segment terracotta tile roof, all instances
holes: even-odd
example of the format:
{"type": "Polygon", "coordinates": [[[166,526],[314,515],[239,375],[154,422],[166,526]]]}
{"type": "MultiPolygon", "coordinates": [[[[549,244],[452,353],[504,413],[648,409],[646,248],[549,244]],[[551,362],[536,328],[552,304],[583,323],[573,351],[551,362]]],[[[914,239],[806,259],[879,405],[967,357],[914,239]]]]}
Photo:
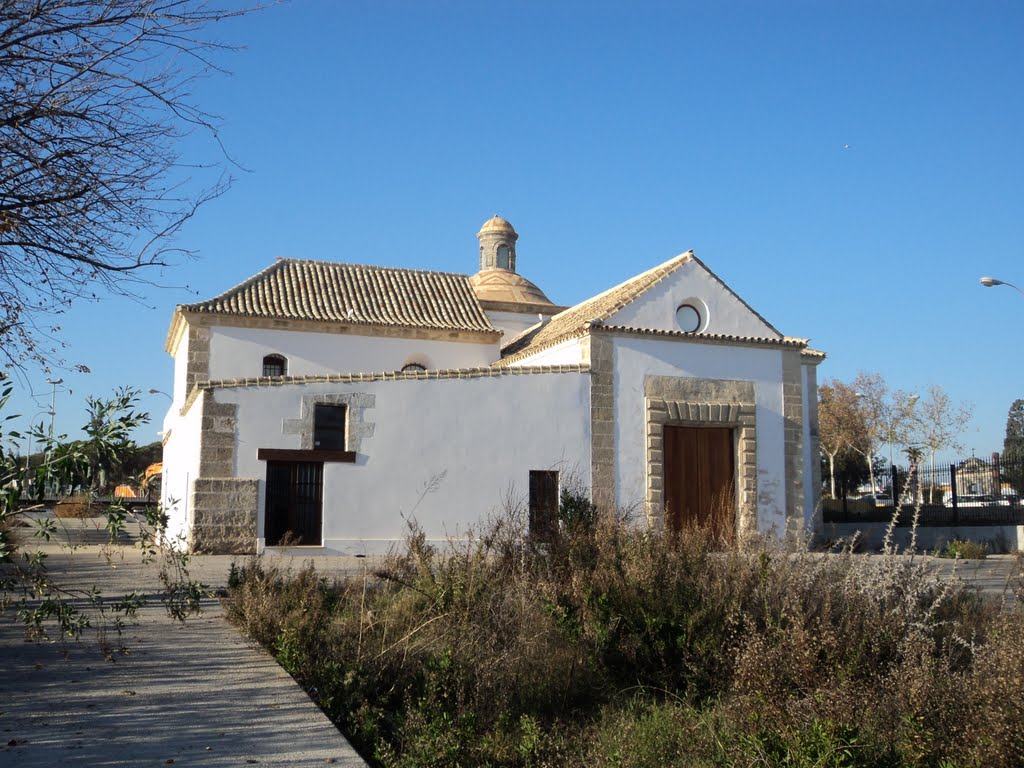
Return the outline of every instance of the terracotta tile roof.
{"type": "Polygon", "coordinates": [[[587,325],[593,321],[602,322],[694,258],[692,251],[687,251],[590,299],[569,308],[553,317],[545,323],[528,329],[505,345],[502,350],[503,359],[514,356],[518,359],[581,333],[587,325]]]}
{"type": "Polygon", "coordinates": [[[467,275],[308,260],[280,259],[267,268],[242,283],[211,299],[180,307],[186,311],[263,318],[305,320],[430,329],[497,332],[490,322],[470,286],[467,275]]]}

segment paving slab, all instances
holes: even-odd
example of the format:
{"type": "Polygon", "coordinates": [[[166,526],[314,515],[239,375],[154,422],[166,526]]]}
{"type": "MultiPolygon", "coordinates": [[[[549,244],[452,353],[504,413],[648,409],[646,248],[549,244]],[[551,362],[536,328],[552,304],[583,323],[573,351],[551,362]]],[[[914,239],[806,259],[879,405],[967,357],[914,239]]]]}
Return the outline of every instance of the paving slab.
{"type": "MultiPolygon", "coordinates": [[[[202,615],[180,623],[168,618],[159,600],[153,599],[122,637],[130,653],[105,662],[93,634],[87,633],[79,644],[25,642],[23,627],[9,614],[0,619],[0,767],[173,765],[180,766],[365,766],[348,742],[294,681],[265,651],[242,636],[227,620],[217,599],[204,600],[202,615]]],[[[48,546],[50,571],[56,583],[85,587],[96,584],[108,597],[135,589],[154,596],[160,591],[156,567],[143,564],[137,550],[115,548],[109,561],[96,546],[86,546],[71,555],[48,546]]],[[[193,575],[214,586],[224,586],[232,557],[201,557],[194,560],[193,575]]],[[[323,569],[340,573],[363,568],[354,558],[331,558],[324,561],[323,569]]],[[[284,566],[301,566],[301,558],[276,558],[284,566]]]]}

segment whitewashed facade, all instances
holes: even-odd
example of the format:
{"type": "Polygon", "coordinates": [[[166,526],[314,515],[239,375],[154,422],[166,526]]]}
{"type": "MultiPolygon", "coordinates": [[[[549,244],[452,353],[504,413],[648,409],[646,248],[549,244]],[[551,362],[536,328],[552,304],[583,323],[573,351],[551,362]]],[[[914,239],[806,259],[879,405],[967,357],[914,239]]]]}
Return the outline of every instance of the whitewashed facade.
{"type": "Polygon", "coordinates": [[[480,272],[471,276],[284,259],[212,300],[176,308],[165,348],[176,359],[173,403],[164,423],[164,502],[171,530],[197,551],[250,552],[298,543],[307,553],[379,553],[401,538],[412,517],[432,540],[462,535],[509,503],[527,506],[539,532],[550,531],[558,486],[570,479],[589,491],[599,509],[629,509],[648,525],[674,530],[707,523],[731,540],[750,532],[813,532],[819,528],[816,367],[824,355],[777,332],[688,251],[575,307],[558,307],[516,271],[516,232],[497,216],[480,229],[480,272]]]}

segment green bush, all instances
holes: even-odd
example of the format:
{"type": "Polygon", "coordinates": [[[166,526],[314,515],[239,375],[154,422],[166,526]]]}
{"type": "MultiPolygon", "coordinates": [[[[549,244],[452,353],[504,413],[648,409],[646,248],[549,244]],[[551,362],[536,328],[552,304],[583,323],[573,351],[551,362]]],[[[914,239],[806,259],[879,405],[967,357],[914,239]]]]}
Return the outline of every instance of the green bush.
{"type": "Polygon", "coordinates": [[[966,540],[954,539],[946,544],[937,554],[939,557],[946,558],[973,559],[985,559],[988,553],[986,544],[966,540]]]}

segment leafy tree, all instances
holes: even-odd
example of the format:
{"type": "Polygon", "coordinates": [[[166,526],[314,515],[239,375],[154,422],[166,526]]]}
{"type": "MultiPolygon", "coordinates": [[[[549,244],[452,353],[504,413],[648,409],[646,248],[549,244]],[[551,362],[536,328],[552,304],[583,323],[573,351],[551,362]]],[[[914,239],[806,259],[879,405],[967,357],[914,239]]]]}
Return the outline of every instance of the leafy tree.
{"type": "Polygon", "coordinates": [[[859,372],[852,383],[852,387],[856,394],[858,411],[862,420],[862,431],[860,444],[852,446],[864,455],[867,462],[872,493],[877,490],[874,475],[874,458],[882,442],[893,437],[889,434],[892,422],[888,396],[888,387],[881,374],[873,373],[859,372]]]}
{"type": "Polygon", "coordinates": [[[865,429],[863,415],[858,403],[857,392],[849,385],[836,379],[822,384],[819,388],[819,442],[822,452],[827,460],[831,496],[836,499],[837,460],[844,454],[865,443],[865,429]]]}
{"type": "MultiPolygon", "coordinates": [[[[119,633],[124,624],[145,602],[143,597],[133,594],[115,602],[104,602],[93,589],[65,590],[47,577],[46,552],[32,549],[25,536],[48,541],[57,530],[53,518],[25,515],[42,505],[31,505],[29,469],[14,450],[21,433],[3,430],[4,424],[18,416],[0,417],[0,564],[3,568],[0,584],[0,613],[14,611],[34,637],[48,637],[52,626],[60,637],[77,637],[96,622],[119,633]]],[[[37,499],[48,481],[63,486],[78,484],[96,490],[107,490],[109,479],[135,447],[129,435],[135,427],[148,422],[148,415],[136,409],[139,391],[123,387],[109,399],[89,398],[85,440],[68,443],[63,436],[52,439],[39,427],[33,435],[45,449],[43,462],[32,471],[37,499]]],[[[197,610],[206,587],[192,580],[188,572],[189,555],[165,544],[166,516],[157,508],[143,511],[141,545],[145,560],[160,562],[166,590],[161,597],[171,615],[181,619],[197,610]]],[[[107,530],[114,541],[123,530],[129,513],[114,505],[105,512],[107,530]]],[[[5,409],[14,388],[0,371],[0,414],[5,409]]]]}
{"type": "Polygon", "coordinates": [[[149,466],[162,461],[163,447],[161,441],[155,441],[146,445],[140,446],[135,446],[122,465],[120,481],[125,482],[131,480],[136,480],[141,477],[149,466]]]}
{"type": "MultiPolygon", "coordinates": [[[[840,499],[845,498],[869,480],[870,475],[868,466],[862,454],[851,449],[847,448],[837,454],[834,461],[834,476],[836,492],[835,498],[840,499]]],[[[829,465],[823,456],[823,476],[829,474],[829,465]]]]}
{"type": "Polygon", "coordinates": [[[913,440],[913,411],[918,399],[917,395],[900,390],[890,390],[882,375],[876,372],[862,372],[853,379],[852,386],[857,394],[859,407],[864,421],[864,433],[863,444],[855,448],[870,459],[871,486],[875,487],[874,473],[877,454],[883,444],[906,448],[913,440]]]}
{"type": "MultiPolygon", "coordinates": [[[[923,449],[929,454],[931,476],[934,477],[935,455],[944,448],[961,449],[958,438],[968,426],[973,415],[973,405],[963,402],[954,404],[941,386],[931,385],[926,397],[918,402],[914,415],[914,419],[923,449]]],[[[931,502],[937,501],[932,497],[931,502]]]]}
{"type": "Polygon", "coordinates": [[[1019,495],[1024,495],[1024,399],[1016,399],[1009,409],[1005,435],[1002,459],[1003,471],[1007,479],[1019,495]]]}
{"type": "Polygon", "coordinates": [[[201,165],[179,157],[180,138],[199,128],[217,142],[216,121],[194,102],[190,88],[197,77],[218,69],[210,56],[226,47],[205,37],[211,24],[245,12],[202,0],[0,0],[0,263],[0,347],[9,367],[22,367],[28,360],[50,364],[59,327],[52,322],[76,299],[95,299],[98,291],[131,295],[145,279],[146,268],[165,264],[175,251],[167,242],[202,203],[224,192],[227,181],[210,179],[195,192],[191,176],[201,165]]]}

